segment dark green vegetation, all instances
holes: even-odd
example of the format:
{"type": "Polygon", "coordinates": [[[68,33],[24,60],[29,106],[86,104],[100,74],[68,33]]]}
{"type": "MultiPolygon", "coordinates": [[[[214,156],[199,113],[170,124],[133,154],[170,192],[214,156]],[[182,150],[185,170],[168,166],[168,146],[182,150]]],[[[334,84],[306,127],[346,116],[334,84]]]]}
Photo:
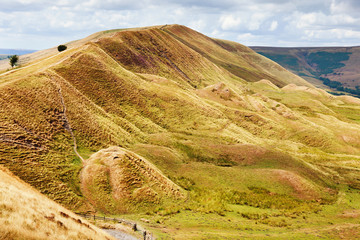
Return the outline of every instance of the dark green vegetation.
{"type": "Polygon", "coordinates": [[[65,45],[59,45],[57,48],[59,52],[61,52],[67,49],[67,46],[65,45]]]}
{"type": "Polygon", "coordinates": [[[286,239],[328,237],[340,237],[340,233],[355,237],[360,231],[356,209],[360,206],[359,182],[360,126],[360,100],[347,96],[335,97],[319,89],[243,45],[228,41],[211,39],[182,25],[165,26],[100,33],[98,39],[76,45],[61,53],[0,77],[0,162],[20,177],[56,201],[75,211],[97,211],[107,215],[126,214],[126,218],[150,220],[144,223],[160,237],[172,237],[177,239],[246,238],[265,238],[286,239]],[[73,152],[74,138],[83,161],[73,152]]]}
{"type": "Polygon", "coordinates": [[[293,72],[305,78],[319,87],[328,88],[344,93],[345,92],[356,96],[360,96],[360,92],[357,87],[360,87],[360,76],[359,63],[360,48],[358,47],[308,48],[282,48],[260,47],[253,47],[254,50],[278,63],[293,72]],[[314,80],[314,79],[321,80],[319,81],[314,80]]]}
{"type": "Polygon", "coordinates": [[[19,56],[15,55],[13,55],[9,57],[9,62],[11,66],[12,67],[16,66],[18,62],[19,58],[19,56]]]}
{"type": "Polygon", "coordinates": [[[282,54],[270,53],[258,51],[258,53],[278,63],[288,69],[295,71],[301,71],[302,69],[301,63],[300,63],[299,59],[295,56],[282,54]]]}
{"type": "Polygon", "coordinates": [[[327,75],[325,74],[333,73],[335,69],[337,69],[345,66],[344,61],[348,61],[350,57],[351,53],[352,52],[330,52],[320,51],[318,52],[313,52],[306,56],[306,59],[310,65],[315,66],[316,66],[317,72],[322,75],[323,74],[327,75]]]}

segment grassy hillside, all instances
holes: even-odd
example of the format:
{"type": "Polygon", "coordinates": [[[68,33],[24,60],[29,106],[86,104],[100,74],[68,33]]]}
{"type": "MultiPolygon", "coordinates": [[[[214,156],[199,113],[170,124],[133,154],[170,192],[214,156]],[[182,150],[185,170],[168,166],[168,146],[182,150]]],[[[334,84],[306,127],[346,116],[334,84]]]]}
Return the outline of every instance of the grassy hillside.
{"type": "Polygon", "coordinates": [[[269,58],[312,83],[321,88],[330,88],[358,95],[360,94],[355,92],[360,86],[360,71],[358,70],[360,49],[359,47],[337,47],[291,48],[259,47],[252,47],[253,50],[269,58]]]}
{"type": "Polygon", "coordinates": [[[0,239],[8,240],[17,239],[97,239],[105,239],[109,240],[113,238],[93,225],[82,219],[63,207],[47,198],[12,174],[9,170],[0,165],[0,208],[1,212],[0,217],[0,239]]]}
{"type": "Polygon", "coordinates": [[[107,214],[125,214],[134,220],[149,219],[143,224],[159,236],[179,239],[220,238],[268,238],[334,237],[342,234],[359,235],[358,217],[341,217],[351,213],[358,205],[360,183],[358,177],[360,153],[360,102],[352,97],[336,97],[312,86],[304,80],[241,44],[210,38],[183,26],[167,25],[147,28],[98,33],[88,41],[82,40],[66,50],[0,76],[0,162],[21,178],[54,200],[73,210],[101,212],[107,214]],[[75,154],[74,145],[81,156],[75,154]]]}

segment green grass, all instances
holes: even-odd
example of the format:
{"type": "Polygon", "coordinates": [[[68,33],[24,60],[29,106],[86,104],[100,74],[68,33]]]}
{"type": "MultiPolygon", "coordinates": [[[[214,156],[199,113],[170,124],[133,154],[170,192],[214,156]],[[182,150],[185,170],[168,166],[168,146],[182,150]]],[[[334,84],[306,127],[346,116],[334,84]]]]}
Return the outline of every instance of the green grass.
{"type": "Polygon", "coordinates": [[[360,110],[356,105],[356,107],[348,106],[341,106],[339,107],[333,107],[332,109],[336,112],[341,116],[345,116],[348,120],[357,122],[358,124],[360,121],[360,117],[358,113],[356,112],[360,110]]]}
{"type": "Polygon", "coordinates": [[[223,155],[222,157],[217,158],[206,156],[205,152],[201,154],[201,150],[199,149],[195,149],[191,146],[179,143],[175,144],[175,148],[179,149],[180,151],[185,153],[188,159],[189,157],[190,161],[205,162],[212,163],[218,166],[229,167],[236,165],[237,164],[233,161],[231,159],[230,161],[228,156],[227,155],[223,155]]]}
{"type": "MultiPolygon", "coordinates": [[[[83,147],[82,148],[81,146],[77,148],[78,152],[84,159],[88,159],[90,156],[96,152],[98,151],[95,149],[91,149],[83,147]]],[[[77,159],[74,159],[74,161],[76,164],[80,164],[81,162],[79,158],[75,158],[77,159]]]]}
{"type": "Polygon", "coordinates": [[[344,189],[346,192],[341,202],[330,205],[321,205],[312,202],[318,207],[296,212],[291,209],[262,208],[245,205],[238,205],[226,204],[226,211],[219,214],[218,212],[202,212],[201,210],[181,209],[179,206],[171,208],[172,212],[161,208],[158,212],[136,215],[127,215],[126,217],[137,220],[141,218],[149,220],[149,223],[142,223],[162,240],[171,237],[177,239],[197,239],[201,238],[214,239],[249,239],[291,239],[331,239],[338,238],[340,232],[346,235],[348,231],[352,231],[353,236],[349,235],[347,239],[355,239],[360,230],[357,218],[346,218],[347,224],[353,224],[350,230],[348,225],[344,224],[344,218],[340,216],[345,210],[357,208],[359,203],[359,191],[352,189],[344,189]]]}

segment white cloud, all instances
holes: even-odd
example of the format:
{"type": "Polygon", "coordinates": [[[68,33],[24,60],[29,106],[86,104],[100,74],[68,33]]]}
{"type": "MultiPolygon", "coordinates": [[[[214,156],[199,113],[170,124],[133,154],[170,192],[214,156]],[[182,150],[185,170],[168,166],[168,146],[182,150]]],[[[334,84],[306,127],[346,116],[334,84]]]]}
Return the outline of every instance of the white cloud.
{"type": "Polygon", "coordinates": [[[270,26],[269,31],[275,31],[276,30],[278,26],[278,22],[274,20],[275,21],[272,21],[270,26]]]}
{"type": "Polygon", "coordinates": [[[210,35],[215,38],[223,38],[225,37],[225,33],[222,31],[220,31],[216,29],[212,31],[210,35]]]}
{"type": "Polygon", "coordinates": [[[193,29],[198,29],[196,30],[201,31],[206,27],[206,23],[203,20],[199,19],[200,20],[191,21],[188,26],[193,29]]]}
{"type": "Polygon", "coordinates": [[[323,0],[319,1],[309,0],[255,0],[251,1],[243,0],[185,0],[181,1],[173,0],[69,0],[57,1],[35,0],[0,0],[0,43],[2,48],[32,48],[39,49],[48,48],[64,42],[84,37],[100,30],[176,23],[186,25],[211,36],[232,40],[251,45],[296,45],[300,46],[321,45],[329,42],[340,45],[359,45],[358,36],[360,29],[360,0],[323,0]]]}
{"type": "Polygon", "coordinates": [[[360,31],[349,30],[343,29],[330,29],[328,30],[320,30],[316,31],[312,30],[306,30],[305,33],[307,37],[309,37],[317,39],[326,39],[324,38],[331,39],[340,39],[338,40],[345,39],[360,39],[360,31]]]}
{"type": "Polygon", "coordinates": [[[222,30],[227,31],[231,31],[248,30],[252,31],[259,30],[268,18],[272,16],[272,13],[264,13],[259,7],[259,11],[257,13],[255,10],[251,12],[249,11],[240,11],[232,14],[226,15],[222,15],[219,20],[220,25],[222,30]]]}
{"type": "Polygon", "coordinates": [[[356,0],[332,0],[331,3],[330,8],[330,12],[333,14],[350,14],[354,16],[360,16],[360,1],[356,0]]]}
{"type": "Polygon", "coordinates": [[[221,28],[224,30],[230,30],[238,27],[242,22],[240,17],[235,17],[232,15],[225,15],[220,17],[221,28]]]}
{"type": "Polygon", "coordinates": [[[317,29],[332,28],[340,26],[351,26],[356,25],[358,24],[360,20],[348,15],[342,14],[326,15],[322,12],[313,12],[311,13],[296,13],[291,17],[293,18],[292,22],[295,23],[297,28],[302,29],[317,29]]]}
{"type": "Polygon", "coordinates": [[[256,13],[252,14],[249,20],[248,25],[248,29],[251,30],[258,30],[267,18],[269,17],[267,13],[259,12],[260,13],[256,13]]]}
{"type": "Polygon", "coordinates": [[[250,33],[245,33],[243,34],[239,34],[237,37],[238,40],[241,41],[247,41],[256,39],[256,36],[250,33]]]}

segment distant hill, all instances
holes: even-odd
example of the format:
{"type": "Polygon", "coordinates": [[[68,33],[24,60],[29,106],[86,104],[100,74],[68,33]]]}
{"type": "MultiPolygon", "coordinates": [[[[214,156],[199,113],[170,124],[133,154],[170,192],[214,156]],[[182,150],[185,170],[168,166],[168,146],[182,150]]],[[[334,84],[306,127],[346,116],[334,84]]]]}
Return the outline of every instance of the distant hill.
{"type": "Polygon", "coordinates": [[[348,92],[360,96],[360,68],[358,67],[360,63],[360,47],[322,47],[300,48],[289,48],[267,47],[250,47],[255,51],[262,55],[267,57],[278,63],[284,67],[319,87],[324,88],[328,87],[335,90],[348,92]]]}
{"type": "Polygon", "coordinates": [[[5,54],[0,54],[0,60],[5,59],[9,57],[9,55],[5,54]]]}
{"type": "Polygon", "coordinates": [[[33,53],[37,51],[38,50],[31,50],[15,49],[0,49],[0,60],[6,59],[8,58],[12,55],[23,55],[33,53]]]}
{"type": "Polygon", "coordinates": [[[38,50],[18,49],[1,49],[0,47],[0,55],[22,55],[32,53],[37,51],[38,50]]]}

